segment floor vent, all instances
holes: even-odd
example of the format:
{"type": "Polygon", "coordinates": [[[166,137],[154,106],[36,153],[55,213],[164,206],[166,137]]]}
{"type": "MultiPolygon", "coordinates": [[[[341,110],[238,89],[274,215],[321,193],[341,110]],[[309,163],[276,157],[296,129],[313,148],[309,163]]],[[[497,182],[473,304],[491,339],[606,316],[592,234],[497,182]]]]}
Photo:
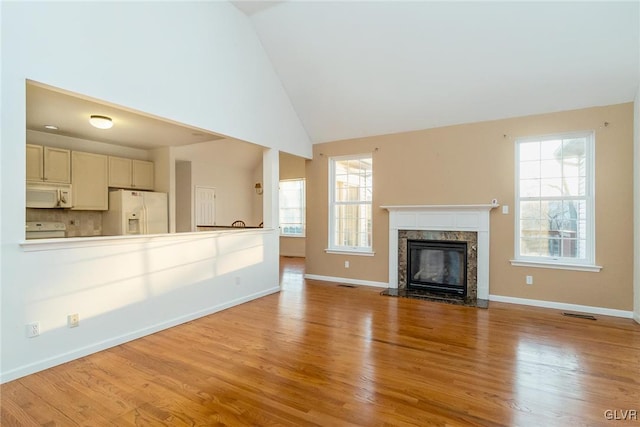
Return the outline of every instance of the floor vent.
{"type": "Polygon", "coordinates": [[[357,286],[355,285],[343,284],[339,284],[336,286],[340,287],[353,288],[357,288],[357,286]]]}
{"type": "Polygon", "coordinates": [[[563,312],[562,315],[565,316],[578,318],[590,320],[597,320],[594,316],[590,315],[563,312]]]}

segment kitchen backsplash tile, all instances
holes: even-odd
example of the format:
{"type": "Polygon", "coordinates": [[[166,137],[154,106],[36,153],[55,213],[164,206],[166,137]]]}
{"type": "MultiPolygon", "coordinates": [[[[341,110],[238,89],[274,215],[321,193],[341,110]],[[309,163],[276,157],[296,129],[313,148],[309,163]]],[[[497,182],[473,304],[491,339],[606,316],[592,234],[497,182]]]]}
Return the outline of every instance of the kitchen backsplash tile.
{"type": "Polygon", "coordinates": [[[74,211],[66,209],[34,209],[26,208],[26,221],[40,221],[63,222],[66,226],[66,237],[77,237],[98,236],[102,235],[102,211],[74,211]]]}

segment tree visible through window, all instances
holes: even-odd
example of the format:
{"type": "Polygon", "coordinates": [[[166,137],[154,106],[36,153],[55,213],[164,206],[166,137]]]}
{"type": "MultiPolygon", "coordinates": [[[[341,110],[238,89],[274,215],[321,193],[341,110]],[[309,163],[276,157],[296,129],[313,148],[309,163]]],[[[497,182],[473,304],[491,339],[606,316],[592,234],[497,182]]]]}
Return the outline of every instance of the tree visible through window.
{"type": "Polygon", "coordinates": [[[280,221],[280,234],[284,236],[290,236],[305,237],[305,179],[294,179],[292,180],[284,180],[280,181],[279,203],[280,221]]]}
{"type": "Polygon", "coordinates": [[[517,165],[517,224],[516,259],[556,262],[594,264],[593,171],[593,132],[584,132],[576,134],[523,139],[516,141],[517,165]]]}
{"type": "Polygon", "coordinates": [[[372,158],[371,154],[364,155],[330,158],[330,197],[329,250],[364,252],[370,252],[372,247],[372,201],[373,181],[372,158]]]}

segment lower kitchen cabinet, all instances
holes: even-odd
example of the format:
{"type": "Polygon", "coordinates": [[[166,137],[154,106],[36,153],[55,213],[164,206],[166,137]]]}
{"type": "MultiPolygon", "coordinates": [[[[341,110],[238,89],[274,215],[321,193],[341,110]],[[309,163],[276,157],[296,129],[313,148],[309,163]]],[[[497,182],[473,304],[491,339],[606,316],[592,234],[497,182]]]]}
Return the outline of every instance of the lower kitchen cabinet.
{"type": "Polygon", "coordinates": [[[98,154],[72,151],[72,180],[73,210],[108,210],[108,189],[109,179],[108,156],[98,154]]]}

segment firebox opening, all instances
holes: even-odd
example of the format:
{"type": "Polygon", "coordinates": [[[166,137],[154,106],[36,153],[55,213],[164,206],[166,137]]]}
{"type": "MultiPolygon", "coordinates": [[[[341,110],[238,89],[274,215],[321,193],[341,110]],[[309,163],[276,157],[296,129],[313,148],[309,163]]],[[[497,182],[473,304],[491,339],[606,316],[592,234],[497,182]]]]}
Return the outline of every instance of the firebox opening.
{"type": "Polygon", "coordinates": [[[424,290],[437,293],[450,294],[460,297],[466,297],[467,291],[467,242],[435,240],[407,240],[407,263],[407,289],[424,290]]]}

